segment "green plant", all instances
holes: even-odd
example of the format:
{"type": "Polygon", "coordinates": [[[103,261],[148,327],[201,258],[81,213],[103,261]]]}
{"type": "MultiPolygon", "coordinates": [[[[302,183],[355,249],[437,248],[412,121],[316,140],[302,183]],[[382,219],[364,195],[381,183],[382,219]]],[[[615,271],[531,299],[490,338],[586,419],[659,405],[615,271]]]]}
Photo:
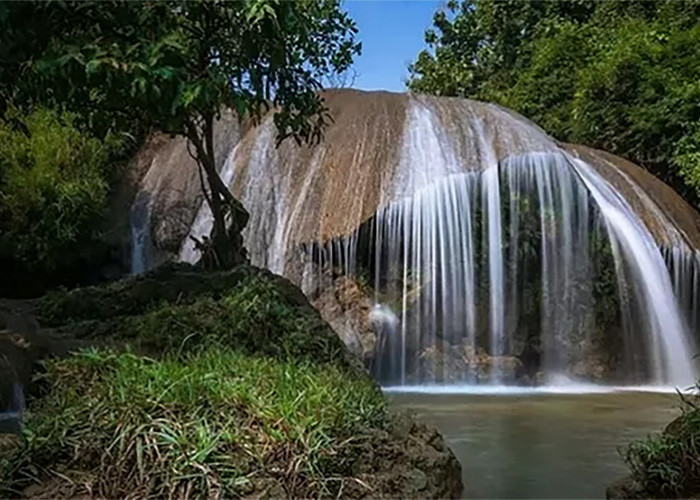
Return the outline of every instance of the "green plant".
{"type": "Polygon", "coordinates": [[[47,365],[48,395],[32,404],[26,424],[23,444],[13,455],[0,457],[1,492],[14,495],[38,478],[55,477],[62,488],[51,491],[58,495],[89,493],[107,497],[137,496],[222,497],[263,494],[276,486],[287,496],[311,496],[336,494],[342,480],[348,480],[344,460],[330,458],[348,453],[353,446],[370,438],[370,430],[386,424],[386,409],[383,397],[369,377],[357,377],[336,366],[246,355],[233,349],[218,347],[156,360],[125,353],[90,350],[47,365]],[[340,483],[324,481],[329,477],[340,478],[340,483]]]}
{"type": "Polygon", "coordinates": [[[0,262],[8,276],[29,273],[29,277],[43,274],[46,282],[59,281],[71,273],[81,274],[80,266],[93,265],[101,258],[101,224],[105,207],[112,160],[122,143],[111,135],[106,141],[99,141],[79,131],[73,123],[76,116],[47,109],[38,109],[25,116],[13,111],[8,115],[12,120],[0,122],[0,262]]]}
{"type": "Polygon", "coordinates": [[[643,489],[646,494],[654,498],[687,498],[697,494],[700,489],[700,409],[693,407],[685,407],[682,415],[669,425],[663,434],[634,442],[624,451],[624,457],[630,468],[633,477],[643,489]]]}
{"type": "Polygon", "coordinates": [[[679,169],[681,175],[687,184],[693,187],[700,197],[700,121],[693,123],[689,128],[689,131],[677,144],[673,159],[675,164],[679,169]]]}

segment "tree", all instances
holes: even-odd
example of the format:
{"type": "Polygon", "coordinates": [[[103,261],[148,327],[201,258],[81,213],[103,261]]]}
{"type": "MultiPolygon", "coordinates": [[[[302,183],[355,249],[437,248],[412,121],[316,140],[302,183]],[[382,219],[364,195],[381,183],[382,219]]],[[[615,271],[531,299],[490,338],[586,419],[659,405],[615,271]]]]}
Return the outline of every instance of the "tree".
{"type": "MultiPolygon", "coordinates": [[[[98,133],[139,123],[187,137],[200,170],[200,177],[206,200],[213,212],[212,251],[219,265],[228,268],[246,259],[240,232],[247,222],[247,213],[220,178],[214,164],[213,124],[225,106],[234,109],[240,118],[258,119],[272,107],[280,141],[292,136],[296,141],[317,142],[329,117],[318,92],[325,77],[346,71],[361,46],[355,41],[356,25],[339,7],[338,0],[303,0],[295,2],[280,0],[136,2],[116,0],[94,1],[3,4],[0,13],[0,30],[9,29],[15,41],[40,32],[39,39],[31,41],[31,53],[19,59],[5,55],[4,60],[33,77],[6,95],[23,95],[41,102],[49,99],[53,104],[83,113],[87,126],[98,133]],[[31,32],[16,33],[22,24],[20,17],[32,16],[31,32]]],[[[0,82],[8,81],[6,72],[0,82]]]]}

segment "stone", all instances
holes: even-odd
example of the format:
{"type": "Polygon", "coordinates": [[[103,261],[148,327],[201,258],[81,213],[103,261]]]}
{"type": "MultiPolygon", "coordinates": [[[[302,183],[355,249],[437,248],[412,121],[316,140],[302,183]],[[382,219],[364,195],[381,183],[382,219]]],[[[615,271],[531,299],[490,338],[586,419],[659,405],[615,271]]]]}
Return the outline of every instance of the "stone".
{"type": "Polygon", "coordinates": [[[477,382],[483,382],[489,380],[492,373],[497,369],[504,383],[515,383],[524,372],[521,360],[514,356],[491,356],[481,349],[474,349],[469,346],[450,346],[446,349],[434,346],[423,349],[419,356],[422,368],[427,377],[446,382],[456,382],[462,380],[471,380],[477,382]]]}
{"type": "Polygon", "coordinates": [[[425,473],[419,469],[415,468],[409,473],[409,480],[411,484],[412,489],[418,492],[425,490],[428,481],[425,473]]]}
{"type": "Polygon", "coordinates": [[[649,497],[644,492],[643,488],[630,476],[627,476],[611,484],[606,490],[606,499],[612,500],[613,499],[641,499],[649,497]]]}
{"type": "Polygon", "coordinates": [[[373,356],[377,340],[377,332],[370,319],[370,314],[372,310],[372,303],[369,290],[364,289],[358,281],[348,276],[342,276],[331,280],[326,278],[330,283],[324,287],[318,296],[313,302],[314,307],[319,311],[324,320],[330,324],[351,352],[365,362],[373,356]]]}

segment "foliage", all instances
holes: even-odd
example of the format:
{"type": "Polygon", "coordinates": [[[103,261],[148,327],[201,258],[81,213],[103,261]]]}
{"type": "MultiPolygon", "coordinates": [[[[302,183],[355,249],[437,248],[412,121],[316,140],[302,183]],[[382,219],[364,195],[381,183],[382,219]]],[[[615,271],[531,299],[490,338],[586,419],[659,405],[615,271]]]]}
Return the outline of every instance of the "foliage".
{"type": "Polygon", "coordinates": [[[71,273],[83,275],[83,266],[96,264],[101,257],[100,229],[108,190],[109,166],[114,155],[119,149],[121,142],[110,136],[104,141],[99,141],[79,131],[73,124],[74,115],[39,108],[25,117],[12,110],[7,115],[24,125],[21,127],[13,126],[12,121],[0,122],[0,260],[8,278],[26,273],[23,279],[31,281],[33,276],[46,283],[67,278],[71,273]]]}
{"type": "Polygon", "coordinates": [[[195,272],[191,266],[178,265],[157,270],[142,277],[130,278],[118,282],[64,292],[56,292],[38,301],[37,313],[43,324],[56,327],[66,336],[120,348],[126,346],[139,352],[153,355],[198,350],[206,346],[235,347],[240,351],[282,359],[291,358],[348,367],[353,366],[341,341],[308,303],[301,292],[286,280],[267,271],[242,266],[234,270],[211,273],[195,272]]]}
{"type": "Polygon", "coordinates": [[[661,435],[634,442],[625,451],[625,459],[631,469],[633,477],[643,489],[645,494],[653,498],[688,498],[696,495],[700,486],[700,450],[698,440],[700,433],[700,410],[692,405],[684,409],[683,414],[670,424],[661,435]]]}
{"type": "Polygon", "coordinates": [[[139,496],[222,497],[259,494],[263,484],[271,495],[309,497],[336,492],[345,479],[342,461],[330,459],[368,438],[370,428],[384,425],[386,410],[382,394],[368,377],[354,378],[334,365],[318,366],[298,362],[246,356],[227,348],[209,348],[201,352],[159,360],[105,351],[85,351],[66,360],[49,362],[47,375],[52,390],[33,407],[26,424],[24,445],[4,461],[4,487],[18,492],[31,482],[33,471],[57,475],[82,486],[71,494],[90,492],[105,497],[139,496]],[[330,476],[341,480],[325,482],[330,476]]]}
{"type": "MultiPolygon", "coordinates": [[[[214,264],[229,267],[245,259],[240,233],[247,221],[247,214],[220,179],[214,162],[213,124],[224,106],[234,109],[241,118],[251,116],[256,120],[273,105],[280,140],[292,136],[299,141],[317,141],[329,117],[318,93],[324,77],[347,70],[360,47],[354,38],[355,24],[339,7],[338,0],[314,0],[291,2],[278,0],[142,2],[96,1],[70,2],[34,2],[30,6],[9,4],[0,6],[0,33],[6,30],[14,47],[19,39],[31,38],[37,31],[33,22],[25,32],[16,33],[28,15],[43,29],[38,40],[27,40],[35,50],[19,63],[12,54],[4,54],[12,66],[36,78],[9,95],[48,96],[53,102],[83,112],[92,128],[105,129],[115,125],[122,129],[140,121],[167,132],[186,136],[193,147],[192,153],[209,182],[205,197],[214,215],[213,248],[214,264]]],[[[5,73],[0,80],[12,89],[5,73]]]]}
{"type": "Polygon", "coordinates": [[[92,335],[99,334],[107,341],[115,341],[120,344],[127,343],[140,351],[153,354],[196,349],[202,346],[235,346],[239,350],[251,353],[259,353],[278,358],[306,359],[311,362],[347,364],[345,350],[340,340],[323,322],[319,316],[310,310],[304,311],[292,304],[279,293],[275,283],[256,276],[251,276],[237,284],[219,300],[211,298],[200,298],[189,304],[164,304],[140,316],[120,318],[97,327],[90,323],[71,327],[72,331],[79,332],[85,329],[92,335]]]}
{"type": "Polygon", "coordinates": [[[322,106],[316,93],[326,75],[347,70],[360,46],[354,41],[355,25],[333,0],[294,2],[263,0],[236,2],[126,2],[117,1],[39,2],[30,7],[5,5],[3,21],[11,31],[16,46],[17,36],[36,37],[35,31],[18,33],[19,17],[31,14],[44,21],[42,25],[44,44],[23,63],[24,75],[38,75],[54,86],[52,97],[60,103],[83,107],[93,117],[128,120],[142,116],[165,132],[183,133],[207,114],[217,115],[223,105],[232,108],[242,116],[259,113],[272,104],[278,111],[275,119],[283,138],[293,133],[304,139],[313,139],[320,132],[316,125],[323,123],[322,106]]]}
{"type": "Polygon", "coordinates": [[[689,128],[689,133],[678,141],[673,159],[686,183],[694,188],[700,198],[700,121],[693,123],[689,128]]]}
{"type": "Polygon", "coordinates": [[[612,2],[557,1],[465,0],[448,2],[448,9],[435,14],[434,28],[425,34],[429,49],[422,52],[412,66],[409,87],[415,91],[447,95],[458,95],[497,102],[524,114],[559,139],[588,144],[631,159],[645,166],[691,199],[695,165],[686,156],[673,160],[679,141],[691,133],[700,115],[700,3],[667,0],[612,2]]]}

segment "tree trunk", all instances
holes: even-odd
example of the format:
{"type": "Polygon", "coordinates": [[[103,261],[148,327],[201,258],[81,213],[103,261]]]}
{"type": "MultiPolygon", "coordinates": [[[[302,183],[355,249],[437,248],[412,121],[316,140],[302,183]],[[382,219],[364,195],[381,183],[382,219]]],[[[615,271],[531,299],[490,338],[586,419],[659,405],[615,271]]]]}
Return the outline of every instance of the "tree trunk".
{"type": "Polygon", "coordinates": [[[221,179],[216,169],[214,150],[213,127],[213,115],[206,115],[204,119],[204,124],[201,135],[194,126],[188,127],[188,137],[195,147],[197,155],[197,160],[206,174],[210,192],[210,196],[206,198],[214,218],[214,223],[209,244],[202,249],[203,253],[211,252],[211,255],[202,255],[203,260],[206,267],[220,268],[231,268],[247,262],[247,253],[243,245],[242,231],[248,222],[249,214],[238,200],[237,201],[221,179]]]}

